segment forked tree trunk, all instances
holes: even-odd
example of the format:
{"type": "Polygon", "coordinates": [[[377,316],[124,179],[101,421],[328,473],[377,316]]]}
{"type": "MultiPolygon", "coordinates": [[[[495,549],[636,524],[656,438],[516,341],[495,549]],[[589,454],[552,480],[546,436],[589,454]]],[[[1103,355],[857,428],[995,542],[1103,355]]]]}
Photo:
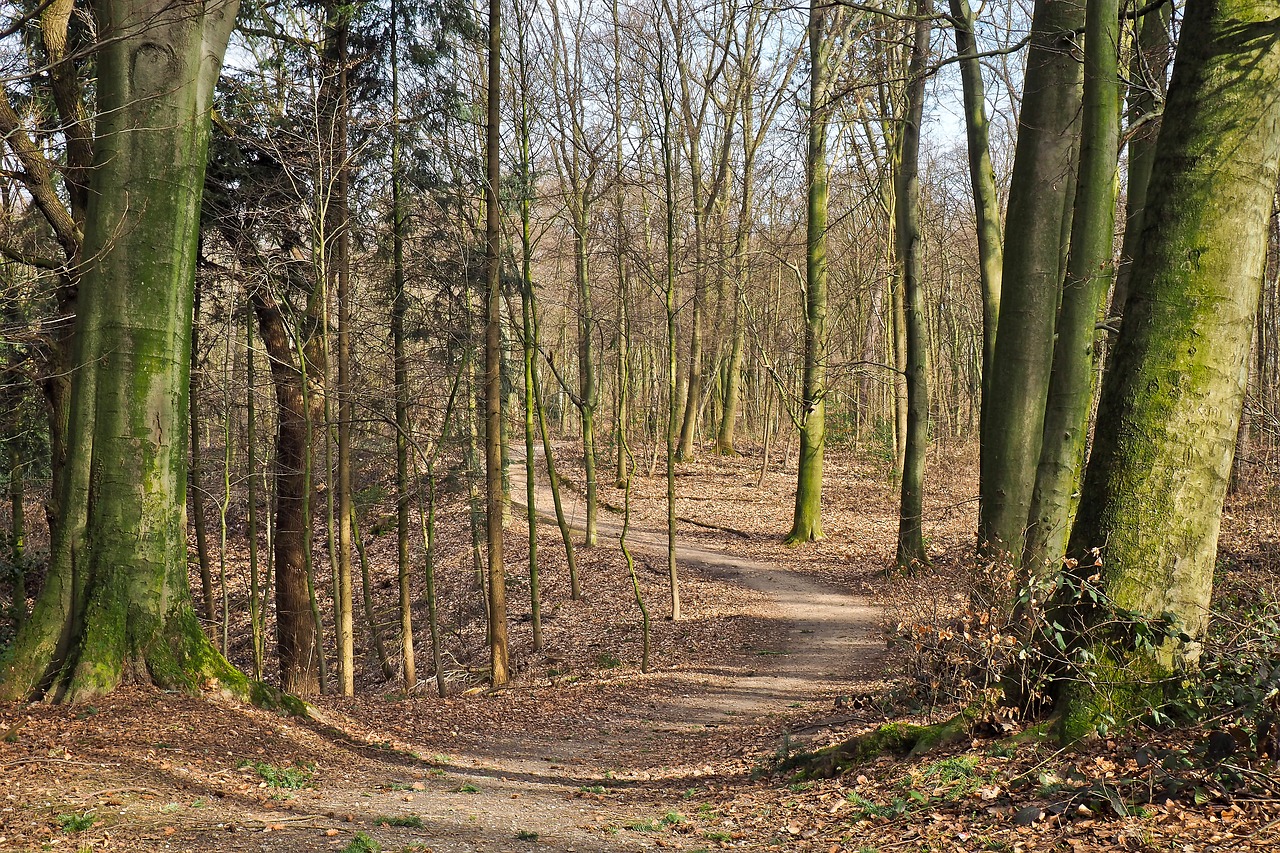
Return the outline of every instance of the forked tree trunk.
{"type": "MultiPolygon", "coordinates": [[[[1052,361],[1054,325],[1061,287],[1064,217],[1069,210],[1080,99],[1080,63],[1068,48],[1084,21],[1083,0],[1036,0],[1012,180],[1009,192],[999,323],[988,389],[993,403],[985,407],[982,418],[979,548],[987,560],[1016,566],[1020,561],[1042,435],[1045,403],[1052,361]]],[[[992,591],[979,589],[975,596],[984,604],[992,591]]]]}
{"type": "Polygon", "coordinates": [[[154,0],[105,0],[95,6],[101,42],[96,53],[99,114],[84,256],[92,260],[81,281],[71,400],[68,462],[47,580],[33,614],[15,641],[0,691],[9,700],[44,694],[58,701],[89,701],[129,678],[191,691],[211,680],[244,695],[247,680],[222,657],[202,631],[193,612],[187,577],[187,414],[192,304],[200,205],[212,91],[238,6],[235,0],[172,5],[154,0]]]}
{"type": "Polygon", "coordinates": [[[1100,572],[1099,585],[1113,607],[1071,607],[1069,627],[1096,658],[1096,677],[1086,682],[1071,674],[1056,686],[1063,734],[1068,740],[1088,734],[1104,714],[1122,721],[1157,700],[1166,679],[1195,664],[1208,619],[1220,519],[1242,403],[1252,331],[1266,255],[1269,217],[1280,164],[1280,47],[1275,28],[1280,6],[1276,0],[1191,0],[1187,7],[1182,39],[1178,48],[1166,114],[1179,117],[1161,128],[1148,198],[1142,247],[1133,269],[1133,290],[1100,401],[1096,434],[1070,550],[1079,557],[1101,547],[1101,569],[1083,559],[1081,573],[1100,572]],[[1153,647],[1136,641],[1137,631],[1098,627],[1118,615],[1172,622],[1169,635],[1153,647]]]}
{"type": "Polygon", "coordinates": [[[1081,155],[1071,234],[1067,275],[1058,315],[1053,367],[1046,402],[1042,445],[1029,514],[1023,560],[1023,572],[1032,576],[1055,573],[1064,556],[1085,462],[1089,418],[1092,408],[1097,347],[1097,322],[1112,281],[1112,258],[1116,205],[1119,134],[1120,81],[1118,73],[1120,25],[1118,0],[1090,0],[1087,11],[1081,155]]]}

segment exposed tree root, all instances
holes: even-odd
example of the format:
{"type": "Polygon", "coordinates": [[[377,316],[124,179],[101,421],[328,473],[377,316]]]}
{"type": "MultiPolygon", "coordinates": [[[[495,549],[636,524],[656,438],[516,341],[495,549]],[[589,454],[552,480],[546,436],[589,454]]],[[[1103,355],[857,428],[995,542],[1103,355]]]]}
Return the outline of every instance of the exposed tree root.
{"type": "Polygon", "coordinates": [[[871,731],[814,752],[796,755],[782,764],[781,770],[797,770],[797,779],[831,778],[882,755],[912,756],[919,755],[940,747],[967,740],[974,724],[990,706],[988,701],[979,701],[972,704],[950,719],[938,724],[923,726],[897,722],[886,723],[871,731]]]}

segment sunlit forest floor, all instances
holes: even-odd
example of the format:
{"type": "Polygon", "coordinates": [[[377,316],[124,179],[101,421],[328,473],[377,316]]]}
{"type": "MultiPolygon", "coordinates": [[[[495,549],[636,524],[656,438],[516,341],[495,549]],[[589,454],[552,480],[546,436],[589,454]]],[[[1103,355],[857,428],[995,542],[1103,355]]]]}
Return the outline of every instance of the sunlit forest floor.
{"type": "MultiPolygon", "coordinates": [[[[1260,697],[1249,733],[1237,718],[1134,728],[1065,753],[998,712],[982,718],[967,740],[913,758],[882,754],[834,779],[804,780],[778,768],[787,759],[892,721],[929,722],[947,719],[977,692],[989,640],[961,636],[977,504],[975,448],[943,446],[931,455],[926,530],[934,565],[910,578],[887,577],[898,522],[890,459],[874,448],[828,452],[822,543],[785,550],[794,473],[775,459],[762,478],[759,449],[732,460],[704,453],[678,469],[683,619],[670,622],[664,543],[664,470],[642,453],[630,497],[639,588],[653,617],[651,671],[641,673],[641,619],[616,538],[626,495],[603,473],[600,546],[579,552],[585,599],[570,602],[563,552],[554,522],[539,525],[546,647],[535,652],[530,641],[525,510],[515,504],[506,536],[515,681],[510,689],[486,695],[483,613],[471,560],[465,488],[455,482],[442,492],[438,568],[447,699],[438,699],[429,680],[407,697],[400,681],[383,681],[363,617],[357,615],[358,656],[364,666],[354,699],[318,698],[319,721],[280,716],[211,695],[187,698],[133,685],[91,706],[0,705],[0,850],[353,851],[686,850],[877,851],[904,850],[1270,850],[1280,848],[1280,798],[1270,757],[1257,754],[1275,697],[1260,697]]],[[[1218,581],[1219,632],[1246,669],[1269,659],[1258,638],[1280,645],[1273,614],[1280,486],[1257,475],[1227,506],[1218,581]]],[[[386,485],[370,479],[361,495],[375,616],[397,667],[394,516],[386,485]]],[[[251,671],[242,511],[232,510],[227,569],[232,660],[251,671]]],[[[567,509],[581,515],[581,475],[564,444],[557,459],[578,489],[565,491],[567,509]]],[[[419,671],[431,674],[424,612],[417,617],[419,671]]],[[[1268,673],[1245,672],[1237,689],[1266,683],[1268,673]]]]}

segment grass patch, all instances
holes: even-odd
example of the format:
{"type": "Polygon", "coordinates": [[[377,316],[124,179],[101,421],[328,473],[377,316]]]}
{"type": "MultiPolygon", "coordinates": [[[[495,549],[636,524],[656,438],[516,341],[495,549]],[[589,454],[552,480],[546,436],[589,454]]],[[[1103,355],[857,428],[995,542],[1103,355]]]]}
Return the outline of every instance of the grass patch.
{"type": "Polygon", "coordinates": [[[375,839],[363,832],[357,832],[352,841],[342,849],[342,853],[379,853],[382,849],[381,845],[375,839]]]}
{"type": "Polygon", "coordinates": [[[58,815],[56,820],[63,832],[70,833],[78,833],[86,830],[92,827],[96,821],[96,817],[91,813],[88,812],[84,813],[70,813],[58,815]]]}
{"type": "Polygon", "coordinates": [[[310,786],[315,776],[313,768],[290,766],[281,768],[265,762],[246,762],[242,767],[248,767],[254,770],[261,779],[266,782],[269,787],[277,789],[294,790],[305,788],[310,786]]]}

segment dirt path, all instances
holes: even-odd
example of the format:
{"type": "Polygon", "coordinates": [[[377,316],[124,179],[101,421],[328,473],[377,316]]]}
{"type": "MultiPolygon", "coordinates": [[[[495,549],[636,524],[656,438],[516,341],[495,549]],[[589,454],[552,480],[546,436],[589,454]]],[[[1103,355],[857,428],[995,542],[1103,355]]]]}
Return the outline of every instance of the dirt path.
{"type": "MultiPolygon", "coordinates": [[[[57,826],[68,814],[96,814],[103,822],[77,839],[91,849],[187,850],[226,853],[253,851],[354,851],[356,832],[367,832],[386,852],[475,853],[494,851],[636,851],[656,848],[702,850],[734,843],[719,830],[740,819],[786,837],[785,829],[759,816],[720,815],[716,833],[696,828],[732,790],[741,790],[756,760],[770,756],[787,732],[831,712],[833,697],[851,692],[880,658],[876,611],[864,601],[785,568],[704,547],[678,546],[682,588],[690,600],[714,595],[708,584],[734,584],[760,593],[734,617],[753,628],[742,649],[647,674],[600,675],[572,685],[530,684],[489,697],[389,702],[377,697],[324,703],[350,721],[348,736],[246,707],[144,691],[117,696],[88,711],[48,708],[16,744],[0,744],[0,764],[23,765],[0,789],[25,804],[25,814],[0,808],[0,850],[43,849],[66,833],[57,826]],[[296,790],[271,788],[255,768],[257,762],[313,768],[312,780],[296,790]]],[[[632,530],[628,539],[635,553],[665,572],[666,531],[632,530]]],[[[621,519],[602,511],[599,547],[616,548],[621,519]]],[[[524,496],[523,466],[515,465],[512,494],[524,496]]],[[[544,488],[539,506],[553,506],[544,488]]]]}
{"type": "MultiPolygon", "coordinates": [[[[476,832],[469,842],[456,837],[431,839],[434,851],[523,849],[513,838],[519,833],[537,833],[540,849],[570,851],[647,849],[659,845],[691,850],[708,846],[704,839],[648,836],[625,828],[644,824],[626,798],[583,798],[585,793],[643,788],[649,804],[668,798],[669,810],[656,809],[656,817],[684,807],[710,770],[711,740],[720,745],[759,737],[759,726],[777,721],[777,715],[830,700],[879,659],[883,644],[876,639],[877,611],[863,599],[830,588],[792,571],[718,551],[678,545],[677,559],[685,583],[696,584],[701,576],[732,582],[762,593],[768,597],[768,635],[759,637],[753,669],[662,673],[664,686],[654,701],[638,700],[588,721],[595,737],[582,738],[581,720],[572,720],[573,740],[552,728],[533,744],[528,737],[490,737],[483,748],[458,753],[449,773],[471,772],[484,777],[480,794],[463,798],[462,807],[474,819],[458,829],[476,832]],[[611,838],[601,833],[601,827],[623,828],[611,838]]],[[[627,542],[638,553],[666,558],[666,533],[632,529],[627,542]]],[[[616,547],[621,521],[602,511],[598,526],[602,547],[616,547]]],[[[512,464],[512,494],[525,495],[522,464],[512,464]]],[[[540,508],[553,506],[548,488],[538,493],[540,508]]],[[[448,812],[457,808],[447,800],[439,803],[448,812]]]]}

